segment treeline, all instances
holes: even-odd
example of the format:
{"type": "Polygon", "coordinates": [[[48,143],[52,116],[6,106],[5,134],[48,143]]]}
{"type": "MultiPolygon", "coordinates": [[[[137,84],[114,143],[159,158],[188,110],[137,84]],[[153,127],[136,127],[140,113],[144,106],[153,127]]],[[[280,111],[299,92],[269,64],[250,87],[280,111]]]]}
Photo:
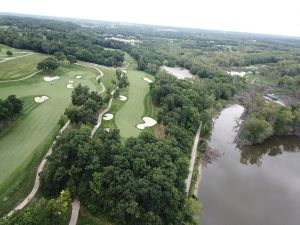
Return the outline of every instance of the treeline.
{"type": "Polygon", "coordinates": [[[67,224],[69,217],[69,213],[71,206],[71,199],[70,192],[62,190],[57,198],[55,198],[48,200],[44,198],[40,198],[40,199],[24,209],[15,211],[11,216],[2,218],[0,220],[0,225],[42,225],[40,224],[47,225],[60,225],[67,224]]]}
{"type": "Polygon", "coordinates": [[[239,82],[232,82],[236,79],[241,79],[225,76],[215,77],[211,79],[195,80],[193,82],[189,81],[176,80],[175,76],[168,75],[160,72],[156,77],[155,82],[150,85],[150,93],[154,104],[160,107],[158,114],[158,122],[163,123],[166,127],[167,136],[187,155],[190,153],[194,135],[202,120],[202,127],[201,136],[209,136],[211,129],[211,123],[212,111],[211,109],[215,107],[216,101],[223,99],[226,100],[233,96],[237,91],[243,85],[243,81],[239,82]]]}
{"type": "Polygon", "coordinates": [[[13,121],[15,120],[17,115],[21,112],[23,108],[23,104],[21,100],[15,97],[17,96],[13,95],[10,95],[4,100],[0,99],[0,133],[13,121]]]}
{"type": "Polygon", "coordinates": [[[296,104],[289,106],[281,106],[276,103],[270,102],[265,102],[265,100],[258,96],[253,100],[252,107],[254,110],[249,111],[248,108],[249,115],[247,119],[242,122],[240,136],[241,144],[254,144],[261,143],[265,140],[273,135],[295,135],[300,136],[300,104],[296,104]]]}
{"type": "Polygon", "coordinates": [[[152,134],[143,133],[137,138],[130,138],[126,140],[125,144],[121,144],[119,130],[113,129],[108,132],[103,130],[98,131],[92,140],[90,136],[90,129],[82,128],[81,129],[67,130],[53,147],[53,154],[48,158],[48,162],[41,174],[41,192],[47,196],[56,196],[62,189],[69,188],[72,194],[78,196],[81,202],[91,211],[95,213],[102,212],[109,216],[118,224],[128,224],[133,225],[146,224],[150,225],[177,224],[192,222],[192,217],[184,190],[185,186],[184,181],[188,172],[188,160],[183,155],[179,147],[170,140],[157,140],[152,134]]]}
{"type": "MultiPolygon", "coordinates": [[[[102,46],[106,43],[105,46],[109,46],[110,40],[105,40],[104,38],[91,33],[86,33],[84,29],[74,23],[52,20],[23,17],[1,16],[0,19],[0,25],[5,25],[10,27],[5,30],[0,30],[0,43],[2,43],[15,48],[27,49],[47,54],[53,54],[58,51],[62,52],[66,55],[74,55],[79,60],[91,62],[108,66],[122,66],[124,58],[124,53],[120,51],[105,50],[102,46]]],[[[111,43],[112,46],[115,43],[111,43]]]]}
{"type": "Polygon", "coordinates": [[[88,87],[86,86],[82,86],[80,83],[79,85],[75,87],[72,93],[72,105],[68,107],[65,111],[65,114],[72,123],[77,124],[83,124],[92,125],[96,124],[97,120],[97,115],[99,110],[104,103],[104,102],[101,97],[98,93],[94,91],[90,91],[88,87]]]}

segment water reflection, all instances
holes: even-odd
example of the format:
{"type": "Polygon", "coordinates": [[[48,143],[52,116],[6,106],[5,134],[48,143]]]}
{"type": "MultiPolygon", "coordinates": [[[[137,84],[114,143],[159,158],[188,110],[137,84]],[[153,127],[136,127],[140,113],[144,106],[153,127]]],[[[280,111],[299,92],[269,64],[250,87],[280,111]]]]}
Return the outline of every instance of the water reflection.
{"type": "Polygon", "coordinates": [[[198,197],[203,206],[203,214],[200,220],[202,225],[299,225],[300,217],[299,211],[300,207],[300,153],[300,139],[295,137],[278,137],[272,138],[261,145],[250,146],[239,149],[234,142],[236,135],[236,122],[243,112],[243,108],[237,104],[224,109],[216,120],[211,138],[209,142],[209,146],[216,151],[208,151],[205,157],[207,165],[203,167],[202,176],[198,197]]]}
{"type": "Polygon", "coordinates": [[[299,152],[300,150],[299,146],[300,144],[300,139],[299,139],[295,137],[274,137],[269,139],[262,144],[261,145],[247,146],[242,147],[240,151],[241,156],[240,161],[243,164],[250,165],[254,165],[261,166],[262,164],[262,160],[263,156],[271,156],[269,157],[280,155],[284,153],[285,152],[299,152]]]}

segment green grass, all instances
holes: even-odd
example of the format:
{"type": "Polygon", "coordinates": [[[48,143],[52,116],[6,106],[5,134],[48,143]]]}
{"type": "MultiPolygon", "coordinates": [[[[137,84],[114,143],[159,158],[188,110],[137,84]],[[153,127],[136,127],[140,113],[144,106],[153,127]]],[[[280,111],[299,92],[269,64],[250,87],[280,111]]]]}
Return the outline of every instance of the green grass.
{"type": "Polygon", "coordinates": [[[126,138],[132,136],[138,136],[141,131],[135,127],[136,125],[143,122],[142,118],[144,114],[145,110],[144,100],[146,96],[150,89],[149,87],[149,83],[143,80],[143,76],[153,80],[153,76],[146,73],[134,70],[128,70],[128,75],[127,73],[128,79],[130,84],[128,94],[128,98],[126,102],[116,114],[115,117],[115,121],[117,126],[120,130],[120,136],[126,138]]]}
{"type": "Polygon", "coordinates": [[[37,71],[37,64],[47,57],[45,55],[37,54],[30,54],[32,55],[25,56],[23,57],[10,60],[0,63],[0,78],[1,80],[14,79],[18,79],[29,75],[37,71]]]}
{"type": "Polygon", "coordinates": [[[97,217],[91,214],[83,207],[81,207],[77,223],[77,225],[114,225],[104,216],[97,216],[97,217]]]}
{"type": "MultiPolygon", "coordinates": [[[[71,95],[72,89],[65,88],[69,80],[74,80],[74,86],[80,83],[89,86],[91,90],[95,90],[99,91],[103,89],[96,83],[96,79],[97,74],[96,70],[75,65],[71,66],[63,66],[57,71],[50,76],[57,75],[61,78],[48,83],[43,80],[43,76],[50,74],[40,74],[27,80],[18,82],[0,83],[0,98],[5,98],[9,95],[14,94],[19,98],[31,96],[30,98],[43,95],[49,96],[49,99],[37,107],[32,109],[26,116],[16,121],[13,127],[3,134],[0,138],[0,213],[9,211],[21,198],[28,194],[32,186],[36,171],[34,169],[41,157],[47,150],[52,141],[52,137],[57,129],[57,123],[64,111],[71,101],[71,95]],[[83,79],[76,79],[76,75],[81,75],[83,79]]],[[[31,108],[26,103],[24,113],[31,108]]],[[[112,76],[107,74],[104,70],[104,76],[112,76]]]]}

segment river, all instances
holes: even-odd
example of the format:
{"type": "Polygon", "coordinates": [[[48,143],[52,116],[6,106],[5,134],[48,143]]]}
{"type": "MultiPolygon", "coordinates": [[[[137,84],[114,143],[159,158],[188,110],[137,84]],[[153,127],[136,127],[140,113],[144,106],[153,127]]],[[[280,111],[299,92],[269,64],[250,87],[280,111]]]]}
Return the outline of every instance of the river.
{"type": "Polygon", "coordinates": [[[223,110],[215,121],[212,135],[208,145],[219,152],[207,164],[203,163],[202,176],[199,191],[199,200],[202,205],[201,225],[300,225],[300,139],[295,137],[277,137],[267,140],[264,144],[260,145],[238,148],[234,142],[237,131],[237,123],[244,110],[240,105],[232,105],[223,110]]]}

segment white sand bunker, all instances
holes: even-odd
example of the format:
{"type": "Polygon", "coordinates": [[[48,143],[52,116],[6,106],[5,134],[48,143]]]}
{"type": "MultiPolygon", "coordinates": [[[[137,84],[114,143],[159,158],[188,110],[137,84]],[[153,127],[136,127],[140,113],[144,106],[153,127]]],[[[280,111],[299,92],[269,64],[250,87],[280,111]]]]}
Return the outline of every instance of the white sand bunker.
{"type": "Polygon", "coordinates": [[[153,81],[145,77],[143,77],[144,80],[150,83],[154,82],[153,81]]]}
{"type": "Polygon", "coordinates": [[[69,83],[74,83],[74,81],[73,80],[69,80],[69,83]]]}
{"type": "Polygon", "coordinates": [[[74,88],[73,84],[67,84],[66,87],[70,89],[73,89],[74,88]]]}
{"type": "Polygon", "coordinates": [[[156,123],[157,125],[157,121],[149,117],[143,117],[144,123],[140,124],[139,123],[136,127],[139,129],[144,129],[146,127],[151,127],[155,125],[156,123]]]}
{"type": "Polygon", "coordinates": [[[119,95],[119,99],[122,101],[126,101],[127,99],[127,97],[122,95],[119,95]]]}
{"type": "Polygon", "coordinates": [[[227,74],[231,76],[237,76],[244,77],[247,73],[244,71],[239,72],[237,71],[227,71],[227,74]]]}
{"type": "Polygon", "coordinates": [[[47,82],[59,79],[61,77],[57,76],[52,77],[46,76],[44,77],[44,81],[48,81],[47,82]]]}
{"type": "Polygon", "coordinates": [[[39,96],[34,98],[35,102],[40,103],[41,103],[47,100],[48,99],[50,98],[47,96],[39,96]]]}
{"type": "Polygon", "coordinates": [[[76,76],[77,79],[81,79],[83,77],[79,75],[76,76]]]}
{"type": "Polygon", "coordinates": [[[110,132],[110,128],[105,128],[105,131],[110,132]]]}
{"type": "Polygon", "coordinates": [[[103,120],[112,120],[113,118],[113,114],[110,114],[108,113],[104,115],[103,120]]]}

